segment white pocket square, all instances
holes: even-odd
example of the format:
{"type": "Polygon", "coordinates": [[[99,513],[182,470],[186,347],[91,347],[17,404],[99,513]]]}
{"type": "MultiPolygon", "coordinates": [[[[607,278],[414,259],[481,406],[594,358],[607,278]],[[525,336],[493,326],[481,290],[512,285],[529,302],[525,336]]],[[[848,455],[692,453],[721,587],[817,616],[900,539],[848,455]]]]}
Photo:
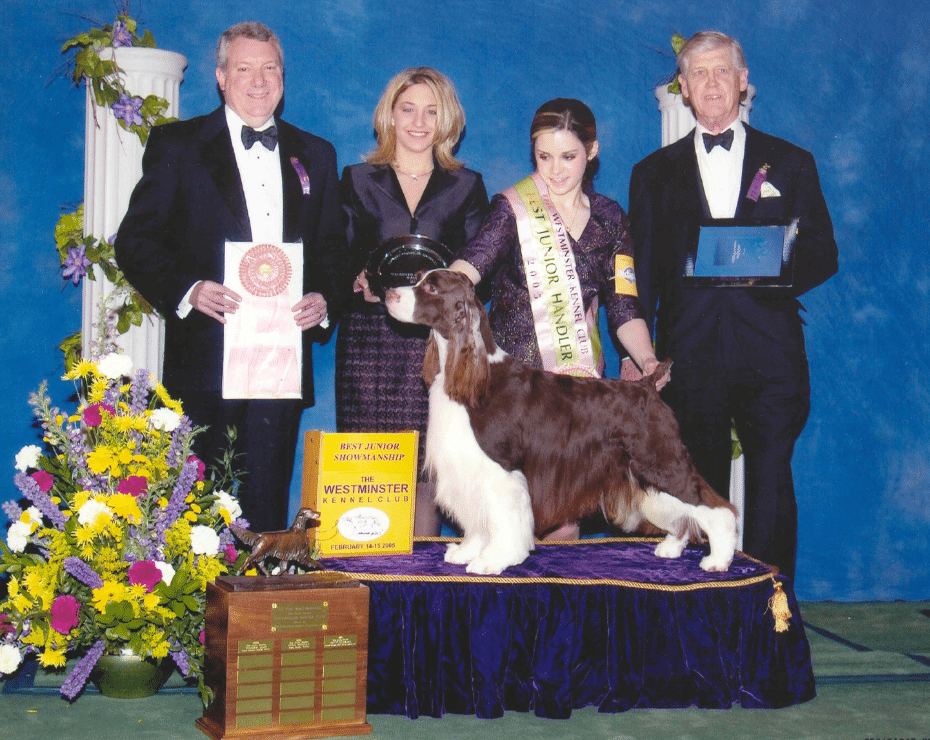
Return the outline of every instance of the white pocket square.
{"type": "Polygon", "coordinates": [[[760,193],[760,197],[763,198],[780,197],[781,195],[780,191],[773,185],[767,181],[762,183],[760,193]]]}

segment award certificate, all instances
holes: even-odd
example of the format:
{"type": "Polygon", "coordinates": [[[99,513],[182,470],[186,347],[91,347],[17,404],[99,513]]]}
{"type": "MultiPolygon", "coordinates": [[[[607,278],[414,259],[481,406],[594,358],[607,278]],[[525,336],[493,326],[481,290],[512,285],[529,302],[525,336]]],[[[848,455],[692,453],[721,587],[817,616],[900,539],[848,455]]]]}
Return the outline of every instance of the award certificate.
{"type": "Polygon", "coordinates": [[[301,243],[277,243],[227,242],[225,246],[225,285],[243,298],[236,313],[227,314],[224,335],[223,399],[297,399],[301,398],[302,334],[291,309],[302,299],[303,248],[301,243]]]}

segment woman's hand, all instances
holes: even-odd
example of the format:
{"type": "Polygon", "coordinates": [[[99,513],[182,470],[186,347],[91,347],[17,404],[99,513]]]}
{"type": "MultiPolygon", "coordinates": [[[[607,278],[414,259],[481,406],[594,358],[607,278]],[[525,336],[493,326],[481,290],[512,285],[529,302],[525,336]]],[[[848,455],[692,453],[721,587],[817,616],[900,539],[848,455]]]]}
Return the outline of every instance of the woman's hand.
{"type": "MultiPolygon", "coordinates": [[[[642,367],[643,375],[645,376],[652,375],[660,364],[656,357],[653,356],[643,361],[642,367]]],[[[660,390],[669,382],[671,370],[669,368],[662,377],[656,380],[656,386],[657,390],[660,390]]]]}
{"type": "Polygon", "coordinates": [[[372,303],[379,303],[382,301],[378,297],[371,293],[369,283],[363,270],[357,277],[353,285],[353,292],[357,293],[362,291],[365,301],[372,303]]]}

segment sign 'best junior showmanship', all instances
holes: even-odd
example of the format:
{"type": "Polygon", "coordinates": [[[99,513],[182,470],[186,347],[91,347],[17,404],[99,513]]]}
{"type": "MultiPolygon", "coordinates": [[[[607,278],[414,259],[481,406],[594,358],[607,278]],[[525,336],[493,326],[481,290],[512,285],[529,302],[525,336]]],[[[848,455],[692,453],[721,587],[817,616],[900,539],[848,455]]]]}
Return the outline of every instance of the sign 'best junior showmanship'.
{"type": "Polygon", "coordinates": [[[320,512],[320,525],[308,530],[309,537],[318,543],[321,557],[362,556],[411,553],[417,467],[418,433],[414,431],[391,433],[330,433],[309,430],[305,435],[302,505],[320,512]]]}

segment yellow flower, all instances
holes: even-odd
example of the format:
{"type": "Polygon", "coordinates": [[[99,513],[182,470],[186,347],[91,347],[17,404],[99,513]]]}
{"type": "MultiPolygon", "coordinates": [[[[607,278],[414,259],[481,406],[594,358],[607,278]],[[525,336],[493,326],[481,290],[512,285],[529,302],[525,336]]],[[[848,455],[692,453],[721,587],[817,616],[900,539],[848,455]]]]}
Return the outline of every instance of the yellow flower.
{"type": "Polygon", "coordinates": [[[15,609],[20,612],[27,612],[32,606],[32,601],[23,594],[21,593],[12,599],[12,603],[15,609]]]}
{"type": "Polygon", "coordinates": [[[94,450],[88,455],[87,460],[88,466],[93,473],[98,475],[102,474],[112,467],[118,468],[117,462],[114,458],[112,451],[103,445],[94,450]]]}
{"type": "Polygon", "coordinates": [[[91,545],[95,536],[92,526],[88,525],[83,525],[74,530],[75,540],[80,547],[91,545]]]}
{"type": "Polygon", "coordinates": [[[93,590],[93,604],[96,609],[102,613],[106,610],[107,603],[118,602],[126,599],[127,595],[127,589],[123,584],[115,581],[105,581],[102,586],[93,590]]]}
{"type": "Polygon", "coordinates": [[[169,502],[168,498],[162,497],[157,501],[158,506],[161,508],[166,508],[169,502]]]}
{"type": "Polygon", "coordinates": [[[79,378],[84,378],[97,370],[94,363],[87,360],[81,360],[75,364],[70,371],[63,376],[62,380],[73,380],[79,378]]]}
{"type": "Polygon", "coordinates": [[[191,511],[189,511],[184,513],[184,518],[192,523],[197,521],[197,514],[191,511]]]}
{"type": "Polygon", "coordinates": [[[146,593],[142,598],[142,605],[146,611],[154,611],[160,602],[160,596],[153,592],[151,593],[146,593]]]}
{"type": "Polygon", "coordinates": [[[59,668],[64,667],[66,663],[65,651],[49,648],[39,655],[39,662],[41,666],[51,668],[59,668]]]}
{"type": "Polygon", "coordinates": [[[136,499],[130,494],[112,494],[107,501],[108,506],[121,518],[137,523],[141,520],[142,514],[138,506],[136,499]]]}
{"type": "Polygon", "coordinates": [[[19,586],[18,581],[15,577],[11,577],[9,581],[7,586],[8,592],[8,597],[15,597],[19,592],[19,586]]]}

